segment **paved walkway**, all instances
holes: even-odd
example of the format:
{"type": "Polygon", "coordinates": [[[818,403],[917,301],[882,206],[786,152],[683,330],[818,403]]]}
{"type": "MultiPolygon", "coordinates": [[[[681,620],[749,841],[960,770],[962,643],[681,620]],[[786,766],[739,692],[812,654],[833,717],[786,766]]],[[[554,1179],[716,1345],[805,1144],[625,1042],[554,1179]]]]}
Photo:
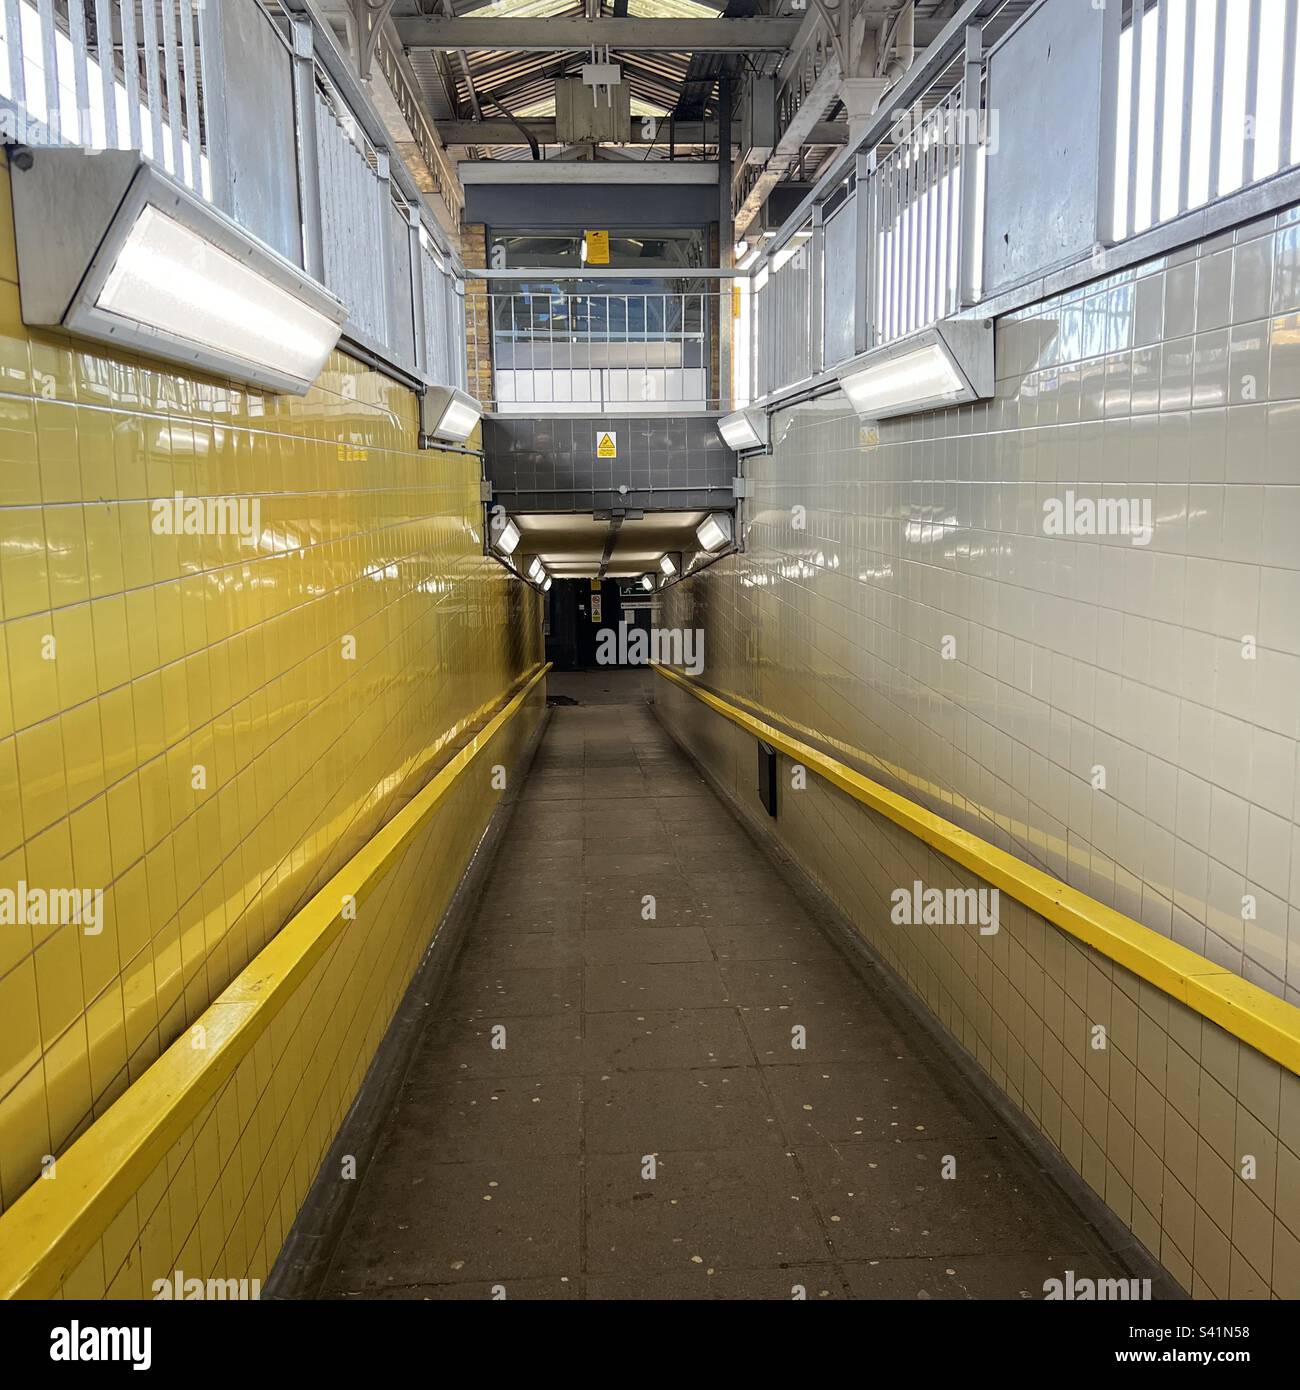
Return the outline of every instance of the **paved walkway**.
{"type": "Polygon", "coordinates": [[[855,971],[824,937],[788,882],[697,775],[643,704],[644,681],[633,674],[620,690],[617,672],[562,680],[579,705],[556,707],[443,1002],[427,1027],[327,1280],[328,1297],[492,1298],[756,1298],[1041,1298],[1046,1277],[1121,1274],[1097,1236],[958,1079],[918,1026],[855,971]],[[807,1029],[807,1050],[791,1048],[794,1026],[807,1029]],[[945,1154],[956,1158],[956,1179],[940,1178],[945,1154]],[[655,919],[642,920],[644,896],[655,897],[655,919]]]}

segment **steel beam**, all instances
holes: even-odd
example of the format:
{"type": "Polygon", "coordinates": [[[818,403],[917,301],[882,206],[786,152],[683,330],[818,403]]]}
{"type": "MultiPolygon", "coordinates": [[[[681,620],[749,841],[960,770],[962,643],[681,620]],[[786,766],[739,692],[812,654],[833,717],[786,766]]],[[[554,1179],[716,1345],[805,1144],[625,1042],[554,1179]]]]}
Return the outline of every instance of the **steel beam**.
{"type": "Polygon", "coordinates": [[[593,20],[575,17],[478,19],[472,17],[454,18],[432,17],[398,17],[394,22],[401,41],[409,49],[444,50],[469,49],[504,51],[568,51],[608,45],[620,51],[663,52],[784,52],[796,38],[801,21],[787,18],[688,19],[601,18],[593,20]]]}
{"type": "Polygon", "coordinates": [[[717,183],[719,165],[714,161],[698,161],[692,160],[576,161],[550,160],[516,162],[499,160],[461,161],[456,167],[463,185],[506,184],[522,185],[559,184],[685,184],[700,185],[717,183]]]}
{"type": "MultiPolygon", "coordinates": [[[[528,143],[524,132],[530,134],[542,145],[558,145],[556,122],[551,119],[522,119],[517,123],[493,119],[480,121],[440,121],[435,124],[444,145],[509,146],[522,146],[528,143]]],[[[679,146],[716,144],[718,136],[716,121],[677,121],[673,127],[674,145],[679,146]]],[[[822,121],[813,126],[806,143],[814,145],[838,146],[847,143],[848,127],[842,122],[822,121]]],[[[627,141],[602,141],[601,144],[663,145],[668,122],[666,117],[659,119],[657,137],[646,136],[639,118],[633,121],[631,135],[627,141]]]]}
{"type": "Polygon", "coordinates": [[[762,208],[771,189],[783,179],[804,145],[810,143],[809,137],[839,93],[841,73],[839,59],[828,55],[824,66],[789,124],[782,133],[776,146],[736,213],[733,234],[738,238],[743,236],[762,208]]]}

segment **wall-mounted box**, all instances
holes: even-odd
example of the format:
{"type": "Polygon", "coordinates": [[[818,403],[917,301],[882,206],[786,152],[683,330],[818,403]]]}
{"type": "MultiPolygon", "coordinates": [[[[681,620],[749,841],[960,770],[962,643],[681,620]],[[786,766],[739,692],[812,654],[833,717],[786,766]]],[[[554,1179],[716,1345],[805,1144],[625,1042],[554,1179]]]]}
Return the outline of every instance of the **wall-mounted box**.
{"type": "Polygon", "coordinates": [[[774,747],[759,739],[757,743],[758,765],[758,791],[760,800],[770,816],[774,818],[778,815],[777,788],[778,755],[774,747]]]}
{"type": "Polygon", "coordinates": [[[566,145],[599,142],[629,143],[631,138],[630,87],[626,81],[609,88],[596,88],[585,84],[581,78],[562,78],[555,81],[556,133],[559,142],[566,145]]]}
{"type": "Polygon", "coordinates": [[[777,123],[776,76],[753,77],[745,86],[742,98],[740,116],[742,152],[746,159],[766,159],[778,140],[777,123]]]}

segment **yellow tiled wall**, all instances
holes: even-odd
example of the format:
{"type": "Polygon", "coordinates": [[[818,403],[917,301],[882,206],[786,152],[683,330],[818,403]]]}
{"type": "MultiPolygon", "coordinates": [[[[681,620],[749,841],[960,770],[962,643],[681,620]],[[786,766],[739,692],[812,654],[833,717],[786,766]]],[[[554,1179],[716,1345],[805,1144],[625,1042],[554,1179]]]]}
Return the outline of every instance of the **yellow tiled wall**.
{"type": "MultiPolygon", "coordinates": [[[[426,827],[367,899],[354,926],[339,935],[221,1090],[124,1207],[60,1291],[65,1298],[151,1298],[159,1279],[243,1280],[264,1282],[377,1047],[501,793],[493,787],[492,767],[503,765],[513,786],[519,757],[545,710],[545,686],[540,683],[478,761],[459,778],[426,827]]],[[[330,1175],[341,1181],[360,1181],[361,1171],[330,1175]]]]}
{"type": "MultiPolygon", "coordinates": [[[[402,387],[338,352],[306,398],[280,397],[184,374],[57,335],[29,332],[21,322],[7,166],[0,173],[0,886],[103,889],[102,932],[0,924],[0,1206],[9,1206],[37,1175],[43,1155],[60,1153],[206,1006],[309,895],[425,781],[440,748],[542,659],[537,597],[481,554],[478,460],[468,455],[417,450],[417,400],[402,387]],[[260,503],[256,535],[156,535],[150,503],[181,492],[188,498],[235,497],[260,503]]],[[[404,902],[429,904],[460,872],[466,827],[397,870],[404,902]]],[[[403,936],[399,955],[365,958],[384,978],[348,986],[365,991],[366,1039],[373,1033],[417,946],[403,936]]],[[[349,1068],[324,1084],[337,1100],[369,1054],[351,1034],[335,1039],[349,1068]]],[[[337,1105],[315,1109],[310,1123],[323,1134],[337,1105]]],[[[293,1155],[299,1177],[313,1149],[293,1155]]]]}

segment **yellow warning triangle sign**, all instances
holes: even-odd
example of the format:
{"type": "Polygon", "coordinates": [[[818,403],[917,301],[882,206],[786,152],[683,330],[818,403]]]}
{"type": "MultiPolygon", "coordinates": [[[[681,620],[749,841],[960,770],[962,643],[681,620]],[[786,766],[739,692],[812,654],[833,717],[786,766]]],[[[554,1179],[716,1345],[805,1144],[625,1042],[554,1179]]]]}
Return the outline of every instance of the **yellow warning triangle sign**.
{"type": "Polygon", "coordinates": [[[596,454],[598,458],[617,458],[617,452],[616,433],[606,431],[601,433],[598,438],[596,454]]]}

